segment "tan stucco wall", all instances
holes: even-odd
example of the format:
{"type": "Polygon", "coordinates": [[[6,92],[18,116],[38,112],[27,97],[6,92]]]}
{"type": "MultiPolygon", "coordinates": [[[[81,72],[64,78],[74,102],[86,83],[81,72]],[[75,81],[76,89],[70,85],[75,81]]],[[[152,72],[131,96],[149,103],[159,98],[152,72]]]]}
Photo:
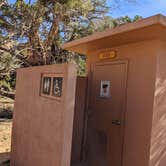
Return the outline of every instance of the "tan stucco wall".
{"type": "MultiPolygon", "coordinates": [[[[115,61],[121,59],[128,60],[129,63],[128,68],[128,76],[126,94],[126,103],[125,130],[123,156],[123,166],[148,166],[149,160],[150,142],[152,122],[153,105],[155,85],[156,61],[156,56],[160,43],[159,41],[152,40],[154,41],[144,41],[137,43],[130,44],[124,45],[118,47],[110,48],[113,50],[117,51],[117,58],[110,60],[107,59],[106,61],[115,61]]],[[[98,62],[105,62],[98,59],[98,52],[94,52],[88,57],[87,74],[91,78],[90,64],[98,62]]]]}
{"type": "Polygon", "coordinates": [[[157,56],[156,75],[155,93],[154,104],[154,109],[153,116],[151,141],[150,158],[150,166],[165,166],[166,164],[166,42],[160,42],[160,44],[158,50],[157,56]]]}
{"type": "Polygon", "coordinates": [[[72,130],[74,109],[75,95],[76,74],[76,70],[75,66],[66,64],[64,65],[55,65],[49,66],[35,67],[24,69],[19,69],[17,72],[17,76],[16,97],[14,111],[13,129],[12,142],[11,166],[69,166],[70,164],[71,147],[72,137],[72,130]],[[63,88],[62,96],[61,101],[40,96],[39,94],[40,90],[40,86],[41,76],[42,73],[60,73],[64,75],[63,88]]]}

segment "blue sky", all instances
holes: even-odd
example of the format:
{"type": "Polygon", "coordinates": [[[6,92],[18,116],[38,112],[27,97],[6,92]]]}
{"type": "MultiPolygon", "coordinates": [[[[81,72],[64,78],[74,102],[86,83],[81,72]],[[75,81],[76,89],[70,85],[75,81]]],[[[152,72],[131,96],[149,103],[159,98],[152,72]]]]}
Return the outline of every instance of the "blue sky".
{"type": "MultiPolygon", "coordinates": [[[[111,16],[116,17],[128,15],[128,16],[133,17],[136,15],[140,15],[144,17],[153,16],[151,15],[160,14],[166,15],[166,0],[130,0],[130,2],[128,2],[124,0],[120,0],[119,6],[115,6],[111,11],[110,10],[111,16]]],[[[113,1],[111,0],[107,0],[108,2],[108,4],[112,4],[113,1]]],[[[116,1],[118,0],[114,0],[116,1]]]]}
{"type": "MultiPolygon", "coordinates": [[[[160,14],[166,15],[166,0],[128,0],[128,3],[126,0],[107,0],[109,6],[113,6],[110,12],[110,15],[113,17],[117,17],[124,16],[129,15],[127,16],[134,17],[136,15],[140,15],[144,17],[153,16],[151,15],[160,14]],[[115,3],[116,1],[120,3],[117,5],[115,5],[115,3]]],[[[11,2],[16,1],[14,0],[8,0],[11,2]]],[[[31,0],[33,1],[35,0],[31,0]]]]}

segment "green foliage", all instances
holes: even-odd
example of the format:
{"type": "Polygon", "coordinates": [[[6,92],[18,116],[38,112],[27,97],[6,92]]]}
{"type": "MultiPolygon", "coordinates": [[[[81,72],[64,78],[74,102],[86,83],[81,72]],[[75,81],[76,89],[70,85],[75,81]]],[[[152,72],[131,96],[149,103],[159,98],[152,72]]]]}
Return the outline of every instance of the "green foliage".
{"type": "Polygon", "coordinates": [[[78,75],[85,75],[85,56],[69,52],[61,49],[61,45],[66,42],[81,38],[91,34],[97,31],[101,31],[121,25],[125,23],[129,23],[140,19],[139,15],[132,19],[127,16],[116,19],[106,16],[109,10],[106,4],[106,0],[36,0],[36,3],[27,2],[23,0],[18,0],[13,4],[9,4],[7,0],[1,0],[0,5],[0,55],[1,53],[0,62],[0,89],[10,91],[14,89],[15,83],[15,69],[21,67],[26,67],[40,65],[70,62],[77,64],[78,68],[78,75]]]}
{"type": "Polygon", "coordinates": [[[72,62],[72,63],[76,64],[77,68],[77,69],[78,73],[77,71],[78,76],[85,76],[86,74],[85,67],[86,69],[86,58],[87,57],[76,54],[72,53],[75,55],[72,55],[76,57],[74,58],[68,59],[68,62],[72,62]]]}
{"type": "Polygon", "coordinates": [[[71,53],[61,49],[60,45],[65,42],[80,38],[93,33],[93,22],[104,17],[108,10],[105,0],[58,0],[38,0],[34,3],[28,3],[23,0],[18,0],[13,4],[9,4],[7,0],[1,0],[0,5],[0,55],[1,53],[0,62],[0,90],[10,91],[14,90],[15,82],[15,69],[20,67],[24,67],[57,63],[70,62],[76,63],[78,66],[78,74],[82,76],[85,72],[85,57],[80,55],[71,53]]]}
{"type": "Polygon", "coordinates": [[[0,57],[0,90],[10,91],[14,90],[15,86],[15,69],[19,68],[20,67],[20,63],[17,58],[14,57],[7,53],[5,54],[4,52],[4,55],[0,57]]]}
{"type": "Polygon", "coordinates": [[[113,20],[114,24],[114,27],[129,23],[131,23],[139,20],[143,18],[142,17],[138,15],[136,15],[133,19],[128,16],[121,17],[113,20]]]}

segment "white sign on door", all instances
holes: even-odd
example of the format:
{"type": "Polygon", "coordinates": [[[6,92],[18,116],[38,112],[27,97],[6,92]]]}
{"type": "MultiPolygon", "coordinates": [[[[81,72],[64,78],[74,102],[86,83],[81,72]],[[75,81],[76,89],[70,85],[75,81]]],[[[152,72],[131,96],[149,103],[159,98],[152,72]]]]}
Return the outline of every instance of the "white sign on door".
{"type": "Polygon", "coordinates": [[[101,81],[100,85],[101,83],[100,88],[100,97],[105,97],[106,98],[110,97],[110,81],[102,80],[101,81]]]}

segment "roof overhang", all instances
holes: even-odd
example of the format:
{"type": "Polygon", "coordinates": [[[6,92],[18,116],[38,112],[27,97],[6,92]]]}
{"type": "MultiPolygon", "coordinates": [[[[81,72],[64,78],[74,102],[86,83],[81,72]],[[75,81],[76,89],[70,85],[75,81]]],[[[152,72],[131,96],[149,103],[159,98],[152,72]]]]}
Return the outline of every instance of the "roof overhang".
{"type": "Polygon", "coordinates": [[[142,41],[147,40],[163,39],[164,41],[166,38],[166,17],[162,15],[159,14],[148,18],[137,21],[133,23],[126,24],[113,29],[108,30],[103,32],[96,33],[87,37],[82,38],[65,44],[61,47],[64,49],[82,54],[87,55],[88,55],[97,50],[100,50],[126,44],[142,41]]]}

